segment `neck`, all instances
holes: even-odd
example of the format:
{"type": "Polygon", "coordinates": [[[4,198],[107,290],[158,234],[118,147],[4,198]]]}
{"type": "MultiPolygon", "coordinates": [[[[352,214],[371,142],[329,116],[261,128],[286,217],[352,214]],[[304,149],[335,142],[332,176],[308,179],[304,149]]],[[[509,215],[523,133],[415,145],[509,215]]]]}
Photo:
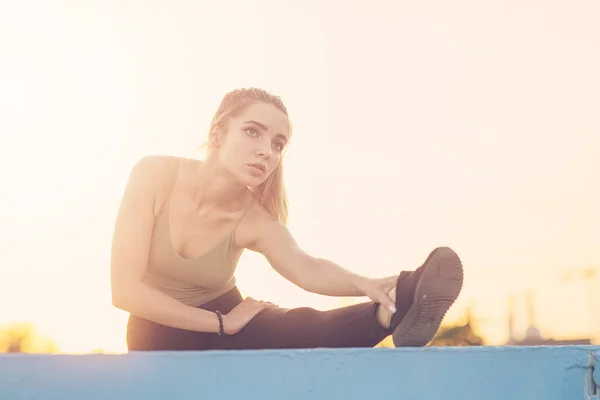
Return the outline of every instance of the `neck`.
{"type": "Polygon", "coordinates": [[[243,192],[247,190],[245,186],[235,182],[231,174],[219,166],[217,161],[214,156],[210,156],[200,164],[196,171],[194,179],[194,198],[198,204],[207,205],[213,207],[222,207],[238,201],[242,196],[243,192]]]}

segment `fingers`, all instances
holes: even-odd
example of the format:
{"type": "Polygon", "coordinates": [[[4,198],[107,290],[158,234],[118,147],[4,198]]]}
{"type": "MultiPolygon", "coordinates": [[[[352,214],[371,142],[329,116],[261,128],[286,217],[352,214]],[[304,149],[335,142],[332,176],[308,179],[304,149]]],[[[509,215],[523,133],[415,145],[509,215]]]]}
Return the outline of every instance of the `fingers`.
{"type": "Polygon", "coordinates": [[[395,303],[396,299],[396,287],[398,276],[390,276],[390,277],[379,279],[379,287],[376,293],[376,299],[373,299],[394,314],[396,311],[395,303]]]}
{"type": "Polygon", "coordinates": [[[390,298],[389,294],[382,293],[379,300],[380,304],[388,309],[392,314],[396,312],[395,301],[394,301],[390,298]]]}
{"type": "Polygon", "coordinates": [[[388,297],[389,297],[391,301],[395,303],[396,299],[396,289],[394,286],[388,293],[388,297]]]}
{"type": "Polygon", "coordinates": [[[257,301],[254,306],[252,311],[255,316],[265,310],[275,308],[278,306],[273,303],[265,301],[257,301]]]}
{"type": "Polygon", "coordinates": [[[265,301],[261,301],[261,303],[264,309],[267,309],[279,307],[277,305],[271,302],[265,301]]]}
{"type": "Polygon", "coordinates": [[[258,308],[259,309],[269,308],[278,307],[278,305],[268,301],[256,300],[250,297],[248,297],[244,299],[242,303],[246,303],[250,306],[254,306],[258,308]]]}
{"type": "Polygon", "coordinates": [[[225,316],[227,319],[226,327],[228,334],[236,334],[247,325],[249,321],[264,310],[279,307],[272,302],[256,300],[250,297],[247,297],[225,316]]]}

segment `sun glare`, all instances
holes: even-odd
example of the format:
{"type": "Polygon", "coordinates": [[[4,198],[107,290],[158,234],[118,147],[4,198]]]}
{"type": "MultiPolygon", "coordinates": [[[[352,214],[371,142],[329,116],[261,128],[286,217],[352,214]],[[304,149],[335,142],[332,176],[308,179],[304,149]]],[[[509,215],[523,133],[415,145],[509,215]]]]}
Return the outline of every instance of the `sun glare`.
{"type": "MultiPolygon", "coordinates": [[[[109,265],[113,223],[129,171],[138,159],[151,153],[203,157],[198,148],[205,140],[210,119],[224,93],[235,87],[259,86],[282,96],[290,112],[295,135],[283,161],[290,202],[290,229],[304,249],[362,274],[379,277],[418,267],[434,246],[451,245],[462,256],[466,271],[465,291],[448,315],[448,323],[465,320],[469,308],[489,344],[506,342],[510,295],[517,296],[516,324],[523,333],[532,320],[549,337],[586,337],[600,332],[588,308],[599,300],[589,288],[598,275],[576,275],[582,268],[600,269],[597,234],[600,223],[599,149],[600,29],[596,19],[600,5],[539,4],[543,13],[525,8],[501,14],[492,3],[480,2],[465,16],[465,5],[411,5],[377,2],[377,6],[309,2],[292,7],[278,3],[239,4],[235,9],[224,4],[115,2],[90,4],[59,2],[39,2],[34,9],[13,1],[0,18],[0,177],[4,185],[0,210],[3,276],[0,280],[0,323],[30,322],[62,352],[124,352],[127,315],[110,304],[109,265]],[[530,319],[525,292],[534,290],[535,314],[530,319]]],[[[242,293],[290,307],[305,306],[326,309],[365,299],[328,298],[304,292],[272,271],[262,256],[247,251],[242,257],[237,275],[242,293]]]]}

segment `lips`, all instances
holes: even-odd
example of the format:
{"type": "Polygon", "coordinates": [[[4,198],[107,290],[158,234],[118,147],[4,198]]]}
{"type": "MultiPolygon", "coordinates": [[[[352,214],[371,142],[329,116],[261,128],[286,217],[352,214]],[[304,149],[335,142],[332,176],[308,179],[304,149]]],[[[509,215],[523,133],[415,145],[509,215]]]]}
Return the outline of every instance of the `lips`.
{"type": "Polygon", "coordinates": [[[249,164],[247,165],[258,170],[263,173],[267,172],[266,171],[266,166],[262,164],[254,163],[253,164],[249,164]]]}

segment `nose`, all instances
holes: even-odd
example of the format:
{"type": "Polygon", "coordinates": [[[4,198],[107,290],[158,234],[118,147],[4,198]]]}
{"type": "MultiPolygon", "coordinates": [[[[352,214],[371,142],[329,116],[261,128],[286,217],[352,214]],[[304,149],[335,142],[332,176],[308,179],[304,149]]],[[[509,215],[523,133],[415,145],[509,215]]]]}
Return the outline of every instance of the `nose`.
{"type": "Polygon", "coordinates": [[[260,143],[256,150],[256,155],[263,158],[267,159],[271,157],[272,153],[272,149],[269,141],[260,141],[260,143]]]}

